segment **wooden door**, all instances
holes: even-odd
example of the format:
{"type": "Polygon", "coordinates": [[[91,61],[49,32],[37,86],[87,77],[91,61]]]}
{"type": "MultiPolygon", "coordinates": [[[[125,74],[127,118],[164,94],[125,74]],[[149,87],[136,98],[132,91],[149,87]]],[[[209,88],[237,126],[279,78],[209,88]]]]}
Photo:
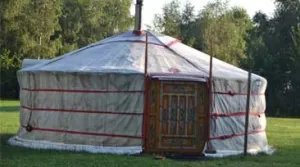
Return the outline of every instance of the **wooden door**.
{"type": "Polygon", "coordinates": [[[165,152],[188,153],[201,153],[205,142],[205,129],[206,93],[206,88],[204,83],[196,82],[165,81],[164,81],[152,80],[150,88],[149,109],[148,135],[147,139],[146,150],[150,152],[165,152]]]}

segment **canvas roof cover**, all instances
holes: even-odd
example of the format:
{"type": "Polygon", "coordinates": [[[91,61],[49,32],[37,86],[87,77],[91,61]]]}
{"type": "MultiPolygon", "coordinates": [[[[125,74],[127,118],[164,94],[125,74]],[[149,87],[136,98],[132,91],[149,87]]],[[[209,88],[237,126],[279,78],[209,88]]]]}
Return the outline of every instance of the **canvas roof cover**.
{"type": "MultiPolygon", "coordinates": [[[[144,73],[145,47],[145,35],[135,35],[131,31],[108,38],[95,43],[83,48],[53,59],[49,62],[23,69],[22,71],[51,71],[74,72],[106,72],[135,73],[144,73]]],[[[157,33],[149,32],[149,37],[148,42],[149,46],[148,53],[148,73],[170,73],[170,69],[176,69],[183,74],[192,74],[205,77],[208,77],[209,69],[209,55],[206,54],[183,44],[178,40],[174,38],[157,33]]],[[[215,78],[238,79],[247,79],[247,71],[246,71],[214,58],[213,75],[215,78]]],[[[256,75],[252,77],[263,79],[263,78],[256,75]]]]}

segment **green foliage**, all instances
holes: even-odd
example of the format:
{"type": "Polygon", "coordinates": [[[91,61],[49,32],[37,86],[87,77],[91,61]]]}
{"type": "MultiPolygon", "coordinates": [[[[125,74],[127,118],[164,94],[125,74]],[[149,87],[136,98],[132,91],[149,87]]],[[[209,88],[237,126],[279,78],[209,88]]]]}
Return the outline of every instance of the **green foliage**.
{"type": "Polygon", "coordinates": [[[20,66],[21,59],[23,58],[23,54],[20,54],[22,49],[25,44],[23,40],[19,38],[23,33],[20,27],[23,24],[20,24],[21,17],[24,7],[29,4],[29,0],[4,0],[0,2],[0,55],[1,59],[0,68],[0,73],[1,81],[0,85],[1,89],[0,93],[1,97],[5,97],[16,98],[18,97],[18,87],[16,75],[16,71],[20,66]]]}
{"type": "Polygon", "coordinates": [[[188,44],[186,45],[193,46],[195,43],[196,39],[194,31],[196,27],[195,28],[195,23],[194,23],[196,18],[195,13],[194,15],[195,10],[193,5],[189,2],[187,2],[184,7],[181,16],[181,22],[180,27],[181,33],[180,37],[183,43],[188,44]]]}
{"type": "Polygon", "coordinates": [[[31,58],[44,59],[51,58],[55,57],[58,51],[57,49],[60,47],[60,40],[58,37],[54,37],[54,33],[59,29],[58,18],[61,13],[60,5],[58,0],[32,0],[24,9],[22,16],[23,18],[20,23],[27,26],[22,27],[24,33],[20,37],[24,42],[24,44],[26,40],[26,46],[24,52],[26,53],[25,57],[31,58]]]}
{"type": "Polygon", "coordinates": [[[154,26],[158,32],[159,31],[160,31],[164,33],[164,34],[171,35],[176,38],[180,38],[181,34],[180,29],[181,19],[180,4],[178,0],[174,0],[164,6],[162,10],[163,11],[161,15],[160,14],[156,14],[154,20],[154,26]]]}
{"type": "Polygon", "coordinates": [[[20,59],[16,56],[15,55],[11,56],[10,51],[6,49],[2,49],[4,50],[1,50],[0,57],[0,61],[1,59],[0,64],[1,70],[8,70],[12,68],[19,68],[19,66],[18,66],[20,63],[20,59]]]}
{"type": "Polygon", "coordinates": [[[130,15],[129,9],[131,4],[131,0],[106,0],[102,1],[96,0],[63,0],[63,7],[62,14],[59,19],[61,30],[59,34],[62,36],[63,47],[61,51],[63,53],[73,50],[79,47],[82,47],[94,42],[113,35],[114,34],[127,30],[133,23],[133,19],[130,15]]]}
{"type": "Polygon", "coordinates": [[[247,35],[247,31],[251,28],[251,21],[245,10],[237,7],[229,9],[227,3],[223,3],[222,1],[217,1],[208,4],[199,14],[199,19],[198,19],[201,31],[202,31],[201,36],[199,39],[201,44],[200,48],[205,52],[211,54],[216,57],[226,62],[236,65],[238,65],[243,58],[245,57],[246,43],[245,39],[247,35]]]}
{"type": "Polygon", "coordinates": [[[180,9],[180,5],[178,1],[172,1],[164,6],[162,10],[162,14],[155,17],[154,24],[158,31],[160,31],[165,34],[181,39],[186,44],[201,50],[207,53],[213,54],[216,57],[232,64],[238,65],[241,59],[245,57],[246,43],[245,39],[247,35],[247,31],[252,27],[251,20],[244,9],[236,7],[231,9],[228,8],[228,4],[218,0],[208,4],[202,9],[196,17],[195,15],[194,6],[189,2],[184,5],[182,13],[180,9]]]}
{"type": "Polygon", "coordinates": [[[0,82],[1,90],[1,97],[2,95],[4,96],[16,98],[15,94],[17,94],[18,90],[14,88],[18,87],[17,86],[16,77],[15,70],[19,68],[20,63],[20,59],[15,55],[11,55],[9,50],[5,49],[1,50],[0,51],[0,64],[1,70],[0,68],[1,84],[0,82]],[[5,89],[7,89],[10,91],[5,91],[5,89]]]}
{"type": "Polygon", "coordinates": [[[133,25],[133,19],[130,13],[131,0],[42,0],[0,0],[0,35],[1,73],[1,97],[18,98],[18,88],[16,75],[16,71],[20,69],[23,58],[45,59],[49,59],[65,53],[74,50],[112,35],[127,30],[133,25]]]}
{"type": "MultiPolygon", "coordinates": [[[[265,14],[261,13],[256,14],[253,19],[256,25],[249,33],[249,37],[247,41],[247,51],[248,59],[253,62],[253,70],[268,79],[267,100],[267,109],[270,114],[275,115],[299,115],[300,103],[299,89],[300,81],[299,73],[300,67],[299,50],[300,46],[299,44],[300,38],[299,33],[300,17],[299,19],[300,11],[300,1],[296,0],[289,0],[285,1],[279,0],[276,3],[277,7],[274,15],[272,18],[268,18],[265,14]]],[[[240,65],[245,67],[245,63],[240,65]]],[[[249,66],[250,61],[246,62],[249,66]]]]}

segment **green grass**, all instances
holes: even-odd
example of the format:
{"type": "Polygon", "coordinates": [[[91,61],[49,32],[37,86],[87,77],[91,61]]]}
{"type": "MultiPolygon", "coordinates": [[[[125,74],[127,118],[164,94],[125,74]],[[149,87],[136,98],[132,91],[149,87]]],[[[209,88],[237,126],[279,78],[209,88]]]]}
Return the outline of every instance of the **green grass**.
{"type": "Polygon", "coordinates": [[[244,156],[237,156],[228,158],[203,161],[192,161],[194,162],[181,161],[166,159],[168,160],[154,160],[152,156],[148,155],[136,156],[129,156],[115,155],[99,154],[79,153],[63,151],[45,150],[35,150],[7,145],[7,140],[16,133],[19,127],[19,101],[0,101],[0,140],[0,166],[7,167],[12,166],[29,167],[39,167],[48,166],[63,167],[96,166],[126,166],[130,167],[137,166],[162,166],[166,167],[189,166],[214,166],[261,167],[266,167],[273,166],[284,167],[288,166],[295,167],[300,167],[300,119],[268,118],[267,132],[268,136],[269,144],[275,147],[277,150],[275,154],[271,156],[264,155],[243,157],[244,156]]]}

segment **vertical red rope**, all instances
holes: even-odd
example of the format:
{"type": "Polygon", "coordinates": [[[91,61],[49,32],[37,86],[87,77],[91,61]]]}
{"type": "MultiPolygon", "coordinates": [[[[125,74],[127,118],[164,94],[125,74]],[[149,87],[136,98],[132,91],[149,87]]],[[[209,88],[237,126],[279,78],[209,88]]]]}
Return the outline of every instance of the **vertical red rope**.
{"type": "Polygon", "coordinates": [[[147,148],[146,149],[147,137],[147,128],[148,110],[148,85],[147,81],[148,79],[147,75],[148,57],[148,34],[146,31],[145,38],[146,38],[145,45],[145,58],[144,75],[144,103],[143,120],[142,134],[143,140],[143,152],[145,152],[147,148]]]}

